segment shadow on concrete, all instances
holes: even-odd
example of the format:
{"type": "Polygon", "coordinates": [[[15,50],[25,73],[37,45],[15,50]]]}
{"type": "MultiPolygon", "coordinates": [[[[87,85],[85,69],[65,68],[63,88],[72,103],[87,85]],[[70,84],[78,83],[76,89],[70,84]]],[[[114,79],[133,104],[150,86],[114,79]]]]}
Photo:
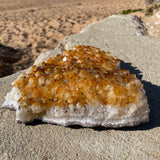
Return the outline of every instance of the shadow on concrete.
{"type": "MultiPolygon", "coordinates": [[[[129,131],[140,130],[147,130],[152,129],[156,127],[160,127],[160,92],[160,86],[154,85],[149,82],[145,81],[142,81],[143,85],[144,83],[144,88],[146,92],[147,98],[148,96],[148,100],[150,111],[150,120],[148,123],[137,125],[139,126],[130,127],[126,127],[114,129],[117,130],[129,131]]],[[[131,63],[124,63],[122,60],[121,63],[121,68],[123,68],[131,71],[129,73],[136,74],[137,78],[141,80],[142,78],[142,72],[138,69],[137,68],[132,66],[131,63]]],[[[33,125],[33,126],[41,124],[46,124],[39,120],[37,120],[27,124],[28,125],[33,125]]],[[[95,127],[91,129],[93,129],[97,131],[101,131],[110,130],[110,128],[100,127],[95,127]]],[[[68,126],[69,128],[74,129],[78,129],[85,128],[79,125],[71,125],[73,126],[68,126]]]]}
{"type": "Polygon", "coordinates": [[[37,119],[36,119],[31,122],[26,123],[26,126],[35,126],[44,124],[48,124],[47,123],[37,119]]]}
{"type": "Polygon", "coordinates": [[[25,69],[29,67],[33,62],[33,56],[28,54],[27,51],[29,51],[29,48],[28,50],[26,49],[27,50],[15,49],[11,47],[7,46],[6,46],[0,43],[0,78],[3,77],[10,75],[16,72],[17,71],[25,69]],[[25,58],[26,57],[28,58],[25,58]]]}
{"type": "Polygon", "coordinates": [[[3,77],[9,75],[13,73],[13,69],[12,65],[17,62],[21,59],[21,56],[16,56],[16,55],[19,51],[14,49],[10,47],[5,46],[1,44],[0,45],[0,77],[3,77]]]}

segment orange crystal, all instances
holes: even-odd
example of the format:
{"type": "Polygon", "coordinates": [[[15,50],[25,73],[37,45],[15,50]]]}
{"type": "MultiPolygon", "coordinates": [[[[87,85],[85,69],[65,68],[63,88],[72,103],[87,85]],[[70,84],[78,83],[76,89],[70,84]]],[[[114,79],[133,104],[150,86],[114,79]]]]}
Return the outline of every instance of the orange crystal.
{"type": "Polygon", "coordinates": [[[56,106],[59,107],[66,107],[70,105],[75,105],[78,103],[82,106],[87,104],[91,104],[99,102],[103,105],[114,105],[122,107],[126,106],[130,103],[134,103],[136,100],[141,88],[143,87],[141,82],[132,74],[125,70],[124,69],[120,70],[120,60],[111,56],[109,52],[100,51],[100,49],[95,47],[79,45],[75,47],[68,51],[64,50],[63,55],[57,55],[56,57],[50,58],[44,62],[37,66],[33,66],[27,73],[25,73],[15,81],[14,86],[18,88],[22,97],[19,99],[20,107],[34,106],[47,107],[47,108],[56,106]]]}

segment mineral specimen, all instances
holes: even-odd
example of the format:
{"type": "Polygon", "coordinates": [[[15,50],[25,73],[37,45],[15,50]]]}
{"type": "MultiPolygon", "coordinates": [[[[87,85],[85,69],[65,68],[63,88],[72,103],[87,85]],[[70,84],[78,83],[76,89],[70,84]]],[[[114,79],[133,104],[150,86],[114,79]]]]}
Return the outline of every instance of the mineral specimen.
{"type": "Polygon", "coordinates": [[[68,125],[78,124],[87,127],[99,126],[110,127],[132,126],[149,120],[149,109],[145,92],[143,88],[143,84],[137,79],[135,75],[124,69],[120,69],[120,60],[111,56],[109,52],[102,51],[98,48],[88,46],[78,45],[67,51],[63,50],[63,55],[58,55],[47,60],[37,66],[34,66],[21,76],[13,83],[13,87],[10,93],[7,94],[3,107],[12,108],[16,109],[16,121],[26,123],[34,120],[35,119],[40,119],[45,122],[54,123],[67,126],[68,125]]]}

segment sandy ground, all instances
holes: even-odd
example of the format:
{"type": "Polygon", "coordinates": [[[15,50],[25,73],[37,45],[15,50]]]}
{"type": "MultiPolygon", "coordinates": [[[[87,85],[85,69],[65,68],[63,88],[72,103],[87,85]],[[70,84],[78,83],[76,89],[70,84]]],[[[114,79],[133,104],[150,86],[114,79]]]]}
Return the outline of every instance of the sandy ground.
{"type": "MultiPolygon", "coordinates": [[[[80,32],[81,29],[88,24],[96,22],[109,16],[113,14],[120,14],[123,10],[132,9],[141,9],[145,10],[147,7],[145,0],[92,0],[80,0],[82,1],[74,0],[22,0],[0,0],[0,65],[0,77],[8,75],[16,72],[23,69],[27,68],[32,65],[35,59],[39,54],[48,50],[54,49],[61,40],[65,37],[72,34],[80,32]]],[[[143,18],[145,17],[143,12],[137,14],[143,18]]],[[[146,25],[150,20],[146,19],[146,25]]],[[[148,27],[149,28],[151,24],[149,24],[148,27]]]]}

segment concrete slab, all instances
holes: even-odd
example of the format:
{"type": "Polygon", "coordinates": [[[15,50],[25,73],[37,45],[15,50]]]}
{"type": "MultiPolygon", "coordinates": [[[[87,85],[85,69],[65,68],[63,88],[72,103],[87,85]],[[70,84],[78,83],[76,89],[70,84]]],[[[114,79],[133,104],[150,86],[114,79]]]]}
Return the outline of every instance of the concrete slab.
{"type": "MultiPolygon", "coordinates": [[[[160,159],[160,89],[160,68],[159,64],[160,60],[160,39],[153,39],[146,36],[146,31],[141,21],[136,16],[128,16],[114,15],[97,23],[89,25],[83,29],[81,33],[67,37],[61,42],[59,44],[55,50],[44,53],[39,56],[35,63],[36,65],[50,56],[60,53],[64,48],[68,49],[75,45],[79,44],[90,45],[101,48],[103,50],[110,51],[112,55],[116,56],[122,60],[121,66],[136,74],[138,78],[142,80],[145,89],[147,93],[149,103],[151,111],[150,116],[150,122],[136,127],[115,129],[106,129],[101,127],[95,128],[83,128],[78,126],[66,127],[36,122],[27,125],[23,124],[15,124],[15,111],[0,109],[0,159],[5,160],[11,159],[22,160],[30,159],[39,160],[53,160],[51,159],[59,160],[68,159],[66,160],[75,159],[92,159],[96,160],[101,159],[160,159]]],[[[3,102],[6,94],[11,88],[11,84],[21,72],[17,72],[19,73],[0,79],[0,107],[3,102]]]]}

